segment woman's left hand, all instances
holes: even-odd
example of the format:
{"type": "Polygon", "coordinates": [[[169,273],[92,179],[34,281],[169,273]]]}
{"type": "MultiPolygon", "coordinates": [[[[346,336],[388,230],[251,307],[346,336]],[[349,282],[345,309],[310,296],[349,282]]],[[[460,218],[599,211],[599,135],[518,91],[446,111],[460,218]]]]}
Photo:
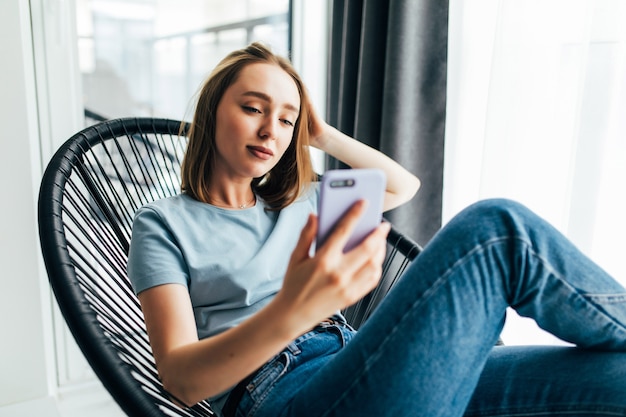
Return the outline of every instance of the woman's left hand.
{"type": "Polygon", "coordinates": [[[327,132],[330,127],[319,115],[309,97],[308,102],[309,116],[308,125],[308,129],[310,137],[310,145],[316,148],[324,150],[323,149],[325,141],[324,138],[327,132]]]}
{"type": "Polygon", "coordinates": [[[377,168],[384,171],[387,181],[384,207],[384,211],[390,210],[410,200],[416,193],[420,185],[419,179],[396,162],[381,152],[359,141],[344,134],[324,121],[315,110],[309,98],[306,98],[309,111],[308,132],[310,136],[309,145],[318,149],[353,168],[377,168]]]}

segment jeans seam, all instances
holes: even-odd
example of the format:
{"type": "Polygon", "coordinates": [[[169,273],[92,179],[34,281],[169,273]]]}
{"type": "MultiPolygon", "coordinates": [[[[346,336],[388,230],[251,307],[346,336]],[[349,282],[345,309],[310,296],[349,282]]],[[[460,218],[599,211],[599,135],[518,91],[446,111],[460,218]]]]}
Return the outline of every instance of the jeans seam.
{"type": "Polygon", "coordinates": [[[617,405],[610,404],[605,405],[591,404],[550,404],[552,405],[540,406],[516,407],[512,407],[478,411],[474,412],[468,410],[463,417],[511,417],[565,415],[579,414],[584,415],[591,413],[595,415],[616,416],[624,416],[624,409],[617,405]]]}
{"type": "MultiPolygon", "coordinates": [[[[600,306],[598,302],[593,299],[603,296],[599,294],[586,293],[571,285],[558,271],[554,269],[549,261],[534,250],[531,243],[523,239],[519,239],[527,246],[528,253],[540,261],[543,266],[547,268],[548,272],[552,275],[563,285],[569,287],[571,291],[587,301],[593,307],[596,312],[606,318],[616,328],[621,329],[622,332],[626,332],[626,328],[622,323],[606,312],[600,306]]],[[[626,294],[622,294],[613,297],[623,300],[623,302],[626,298],[626,294]]]]}
{"type": "MultiPolygon", "coordinates": [[[[285,358],[283,369],[273,379],[273,380],[269,386],[265,387],[264,391],[257,399],[253,399],[253,403],[247,414],[247,416],[253,417],[257,412],[273,389],[279,379],[283,376],[289,371],[289,367],[291,362],[291,358],[289,354],[285,351],[283,351],[277,360],[278,360],[282,357],[285,358]]],[[[251,395],[251,392],[248,393],[251,395]]]]}

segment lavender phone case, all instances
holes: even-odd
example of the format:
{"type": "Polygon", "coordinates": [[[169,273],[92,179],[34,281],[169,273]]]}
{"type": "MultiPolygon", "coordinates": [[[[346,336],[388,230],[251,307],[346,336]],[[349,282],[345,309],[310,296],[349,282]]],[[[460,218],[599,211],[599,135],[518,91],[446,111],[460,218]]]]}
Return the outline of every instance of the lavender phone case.
{"type": "Polygon", "coordinates": [[[368,200],[368,205],[365,212],[359,220],[348,242],[344,248],[344,252],[348,251],[362,241],[372,230],[378,226],[382,219],[382,212],[386,180],[384,172],[378,169],[342,169],[325,171],[322,181],[318,209],[319,220],[316,247],[320,248],[332,231],[336,223],[353,204],[361,199],[368,200]]]}

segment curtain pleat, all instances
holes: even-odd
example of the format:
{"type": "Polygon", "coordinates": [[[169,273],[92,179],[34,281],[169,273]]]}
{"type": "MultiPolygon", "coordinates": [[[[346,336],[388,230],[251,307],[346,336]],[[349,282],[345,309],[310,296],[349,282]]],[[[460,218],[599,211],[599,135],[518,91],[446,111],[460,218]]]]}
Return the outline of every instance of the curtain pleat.
{"type": "MultiPolygon", "coordinates": [[[[416,197],[409,203],[385,215],[404,232],[420,243],[425,244],[441,226],[446,93],[448,1],[422,0],[365,1],[335,0],[332,8],[327,117],[329,123],[346,133],[382,151],[416,174],[422,180],[422,186],[416,197]]],[[[327,168],[346,167],[330,157],[327,162],[327,168]]]]}

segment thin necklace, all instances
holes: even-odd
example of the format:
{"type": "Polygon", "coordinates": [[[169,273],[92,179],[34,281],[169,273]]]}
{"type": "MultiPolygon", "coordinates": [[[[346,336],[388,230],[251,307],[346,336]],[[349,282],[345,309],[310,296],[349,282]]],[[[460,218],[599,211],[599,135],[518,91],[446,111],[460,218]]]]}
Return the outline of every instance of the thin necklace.
{"type": "Polygon", "coordinates": [[[254,203],[256,199],[256,197],[253,192],[253,194],[252,198],[249,202],[239,205],[238,208],[240,209],[244,209],[248,207],[249,205],[254,203]]]}
{"type": "MultiPolygon", "coordinates": [[[[252,204],[256,201],[256,197],[254,193],[253,194],[252,199],[249,201],[245,203],[236,206],[236,208],[241,209],[241,210],[246,208],[252,204]]],[[[232,206],[225,202],[221,200],[217,200],[213,197],[210,196],[210,197],[212,201],[216,201],[220,203],[224,206],[233,208],[232,207],[232,206]]]]}

